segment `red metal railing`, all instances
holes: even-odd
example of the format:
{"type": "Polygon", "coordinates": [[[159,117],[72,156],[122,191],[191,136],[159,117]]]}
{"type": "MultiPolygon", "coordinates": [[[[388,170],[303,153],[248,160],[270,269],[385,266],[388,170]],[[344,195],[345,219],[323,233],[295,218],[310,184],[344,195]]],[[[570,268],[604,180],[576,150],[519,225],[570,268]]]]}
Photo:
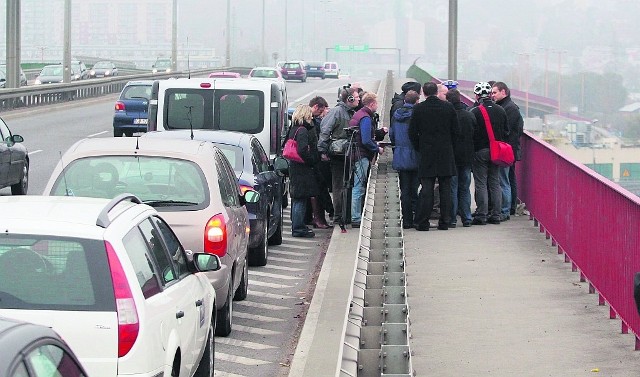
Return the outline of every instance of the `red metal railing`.
{"type": "Polygon", "coordinates": [[[565,253],[565,261],[572,263],[572,270],[580,272],[581,281],[589,281],[589,293],[598,293],[600,305],[609,304],[611,318],[619,317],[622,321],[622,333],[627,333],[630,328],[636,337],[636,350],[640,349],[640,319],[633,297],[633,286],[634,274],[640,271],[640,198],[564,155],[558,149],[526,132],[522,139],[523,159],[517,165],[518,195],[526,206],[535,222],[558,249],[558,253],[565,253]]]}

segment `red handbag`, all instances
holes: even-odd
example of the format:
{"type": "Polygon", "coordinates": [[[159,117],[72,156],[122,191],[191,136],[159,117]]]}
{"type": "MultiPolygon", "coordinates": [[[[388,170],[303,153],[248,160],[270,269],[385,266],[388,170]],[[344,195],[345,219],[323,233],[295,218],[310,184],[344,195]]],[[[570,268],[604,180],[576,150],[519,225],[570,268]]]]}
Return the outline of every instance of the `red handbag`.
{"type": "Polygon", "coordinates": [[[490,158],[492,163],[501,167],[505,167],[513,165],[515,159],[512,146],[509,143],[497,140],[495,138],[489,116],[484,105],[480,105],[479,108],[483,116],[489,140],[490,158]]]}
{"type": "Polygon", "coordinates": [[[292,138],[289,138],[285,143],[282,155],[285,159],[299,163],[303,163],[305,162],[299,154],[298,149],[297,141],[295,139],[299,130],[303,126],[299,126],[296,130],[292,138]]]}

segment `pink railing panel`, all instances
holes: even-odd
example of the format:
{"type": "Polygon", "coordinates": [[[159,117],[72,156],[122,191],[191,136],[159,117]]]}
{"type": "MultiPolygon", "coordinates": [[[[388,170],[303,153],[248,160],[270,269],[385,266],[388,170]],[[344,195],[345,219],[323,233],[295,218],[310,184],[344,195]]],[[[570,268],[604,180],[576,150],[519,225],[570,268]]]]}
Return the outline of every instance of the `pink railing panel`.
{"type": "Polygon", "coordinates": [[[568,157],[552,146],[526,132],[522,139],[523,159],[517,165],[518,195],[532,215],[565,253],[598,293],[600,301],[606,300],[612,311],[623,321],[622,329],[630,328],[638,338],[640,331],[640,320],[633,297],[633,284],[634,274],[640,271],[640,198],[568,157]]]}

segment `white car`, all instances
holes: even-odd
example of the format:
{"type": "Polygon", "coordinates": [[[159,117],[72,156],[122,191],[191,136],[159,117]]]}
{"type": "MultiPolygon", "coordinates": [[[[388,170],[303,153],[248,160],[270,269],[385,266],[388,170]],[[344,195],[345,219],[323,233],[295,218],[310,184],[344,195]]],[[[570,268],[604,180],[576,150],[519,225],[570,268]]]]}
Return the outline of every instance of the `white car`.
{"type": "Polygon", "coordinates": [[[0,204],[5,212],[0,220],[4,235],[0,240],[0,316],[27,321],[51,327],[67,342],[91,377],[134,376],[212,376],[214,356],[215,306],[215,290],[202,272],[220,269],[220,260],[216,255],[185,251],[171,229],[152,207],[143,204],[133,195],[125,194],[112,199],[32,196],[14,197],[0,197],[0,204]]]}
{"type": "Polygon", "coordinates": [[[340,68],[338,63],[336,62],[331,62],[329,61],[324,63],[325,77],[332,77],[337,79],[340,75],[340,68]]]}

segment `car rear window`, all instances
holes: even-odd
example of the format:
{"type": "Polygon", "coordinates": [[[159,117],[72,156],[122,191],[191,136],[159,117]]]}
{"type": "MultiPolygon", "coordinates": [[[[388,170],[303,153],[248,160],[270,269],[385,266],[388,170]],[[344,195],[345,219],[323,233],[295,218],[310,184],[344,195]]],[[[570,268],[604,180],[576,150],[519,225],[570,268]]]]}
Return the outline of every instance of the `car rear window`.
{"type": "Polygon", "coordinates": [[[23,235],[5,234],[0,240],[0,308],[9,309],[57,310],[80,311],[115,311],[115,303],[110,272],[103,241],[39,235],[23,235]]]}
{"type": "Polygon", "coordinates": [[[150,85],[128,85],[123,89],[120,99],[144,99],[149,100],[151,96],[152,86],[150,85]]]}
{"type": "Polygon", "coordinates": [[[88,157],[71,161],[64,171],[57,179],[52,189],[51,195],[61,196],[65,195],[87,197],[112,198],[123,193],[133,193],[145,203],[155,207],[161,211],[167,208],[174,210],[199,210],[209,205],[209,187],[203,172],[199,165],[192,161],[159,156],[113,156],[88,157]]]}
{"type": "Polygon", "coordinates": [[[284,68],[289,69],[296,69],[300,68],[300,64],[296,63],[286,63],[284,66],[284,68]]]}
{"type": "Polygon", "coordinates": [[[219,147],[229,162],[237,176],[242,172],[243,168],[243,161],[244,157],[242,148],[238,146],[226,144],[218,143],[214,143],[215,146],[219,147]]]}

